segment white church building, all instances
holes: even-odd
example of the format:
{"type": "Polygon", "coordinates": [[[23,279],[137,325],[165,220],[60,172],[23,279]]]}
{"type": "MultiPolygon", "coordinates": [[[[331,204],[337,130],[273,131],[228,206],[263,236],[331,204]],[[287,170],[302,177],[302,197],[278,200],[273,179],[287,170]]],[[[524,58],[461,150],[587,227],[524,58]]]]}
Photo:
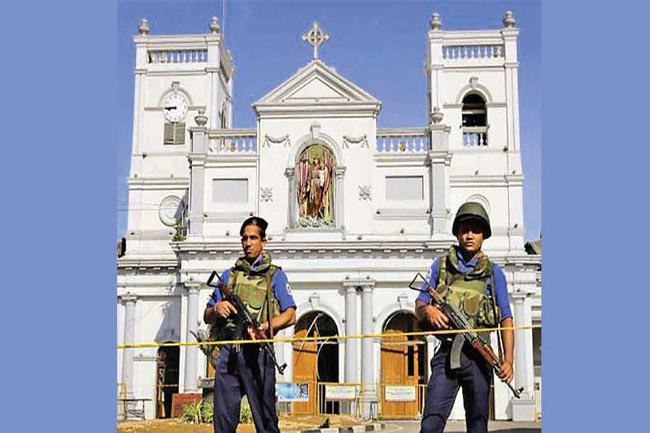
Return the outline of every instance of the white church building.
{"type": "MultiPolygon", "coordinates": [[[[442,18],[436,13],[421,34],[428,39],[426,58],[429,123],[418,127],[377,128],[382,103],[319,59],[318,48],[328,40],[324,29],[306,24],[305,40],[313,46],[313,59],[281,83],[270,83],[268,93],[252,105],[258,122],[249,129],[231,129],[234,54],[225,47],[218,21],[213,18],[205,35],[153,35],[143,19],[134,38],[136,50],[132,151],[128,188],[129,203],[126,252],[117,262],[117,342],[137,347],[117,350],[118,389],[122,398],[143,399],[145,418],[170,416],[172,394],[203,395],[208,392],[214,372],[197,346],[181,344],[196,341],[190,332],[204,327],[202,313],[212,289],[205,284],[211,271],[229,269],[240,254],[239,227],[249,215],[258,215],[269,221],[267,250],[287,274],[298,306],[296,325],[279,333],[278,337],[328,336],[328,341],[276,343],[277,358],[289,366],[277,382],[308,383],[309,397],[301,403],[291,403],[288,409],[296,413],[344,413],[352,408],[363,417],[416,418],[421,412],[430,359],[438,344],[434,336],[398,336],[399,332],[419,331],[413,312],[417,293],[407,287],[417,272],[426,273],[434,257],[443,254],[456,240],[450,233],[455,211],[466,200],[482,203],[490,214],[493,234],[483,248],[505,270],[515,325],[529,328],[516,331],[514,386],[525,388],[520,399],[515,399],[507,386],[496,379],[491,400],[493,419],[534,420],[541,412],[540,399],[539,334],[530,325],[541,325],[541,255],[527,254],[524,247],[523,184],[519,122],[517,29],[514,14],[506,12],[502,28],[467,31],[442,29],[442,18]],[[328,398],[327,385],[353,386],[354,401],[328,398]],[[139,343],[182,343],[163,347],[139,343]],[[336,338],[371,334],[369,338],[336,338]],[[388,340],[378,334],[397,334],[388,340]]],[[[460,394],[450,418],[465,419],[460,394]]]]}

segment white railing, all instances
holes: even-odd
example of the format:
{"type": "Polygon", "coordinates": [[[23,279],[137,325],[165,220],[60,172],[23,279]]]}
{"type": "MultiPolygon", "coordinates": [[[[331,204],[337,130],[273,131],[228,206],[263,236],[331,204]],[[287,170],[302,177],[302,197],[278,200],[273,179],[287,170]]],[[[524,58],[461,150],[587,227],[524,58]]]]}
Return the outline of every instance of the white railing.
{"type": "Polygon", "coordinates": [[[426,129],[418,128],[411,128],[407,129],[403,128],[389,129],[378,129],[377,134],[377,151],[381,153],[424,153],[430,149],[429,140],[429,136],[426,129]]]}
{"type": "Polygon", "coordinates": [[[484,146],[488,146],[488,127],[484,126],[480,127],[462,127],[463,139],[463,146],[467,147],[484,146]]]}
{"type": "Polygon", "coordinates": [[[453,45],[451,46],[443,46],[443,59],[452,60],[458,60],[483,59],[504,58],[504,49],[503,45],[453,45]]]}
{"type": "Polygon", "coordinates": [[[207,49],[168,49],[164,50],[148,50],[148,63],[155,64],[182,63],[207,63],[208,52],[207,49]]]}
{"type": "Polygon", "coordinates": [[[253,154],[257,153],[257,135],[255,129],[221,129],[217,130],[212,130],[208,132],[208,148],[210,153],[229,154],[253,154]]]}

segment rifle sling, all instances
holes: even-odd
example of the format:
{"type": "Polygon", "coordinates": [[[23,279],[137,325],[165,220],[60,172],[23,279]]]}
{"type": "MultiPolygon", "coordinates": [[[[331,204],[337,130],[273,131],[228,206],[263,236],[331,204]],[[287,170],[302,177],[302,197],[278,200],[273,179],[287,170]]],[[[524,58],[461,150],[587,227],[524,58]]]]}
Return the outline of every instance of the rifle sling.
{"type": "Polygon", "coordinates": [[[273,267],[266,273],[267,298],[266,300],[268,326],[269,334],[270,338],[273,339],[274,335],[272,325],[271,327],[272,309],[272,279],[274,274],[277,268],[273,267]]]}

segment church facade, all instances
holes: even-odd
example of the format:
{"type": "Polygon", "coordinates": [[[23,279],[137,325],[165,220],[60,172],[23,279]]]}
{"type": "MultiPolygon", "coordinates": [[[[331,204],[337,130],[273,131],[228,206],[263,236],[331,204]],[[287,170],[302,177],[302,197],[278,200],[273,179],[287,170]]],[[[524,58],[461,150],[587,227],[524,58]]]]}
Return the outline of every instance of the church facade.
{"type": "MultiPolygon", "coordinates": [[[[418,272],[425,274],[435,256],[443,255],[455,241],[450,229],[456,209],[467,200],[482,203],[490,214],[493,235],[483,246],[492,259],[505,269],[515,325],[530,327],[516,331],[514,386],[525,388],[518,401],[498,379],[493,387],[492,416],[496,419],[533,420],[540,414],[540,380],[534,352],[539,343],[530,326],[541,324],[541,256],[527,254],[524,248],[523,187],[519,125],[517,30],[513,14],[507,11],[500,29],[473,31],[444,31],[437,13],[431,17],[426,56],[429,123],[416,128],[377,128],[382,103],[319,59],[318,50],[328,37],[316,24],[303,37],[313,48],[313,59],[253,104],[258,123],[251,129],[231,129],[233,60],[223,41],[217,19],[213,18],[205,35],[152,35],[145,19],[134,39],[136,51],[134,115],[126,254],[117,260],[117,344],[136,344],[135,348],[117,350],[119,390],[125,397],[149,399],[153,404],[145,405],[146,418],[169,416],[173,394],[199,395],[209,389],[214,372],[197,346],[182,344],[195,341],[192,333],[204,327],[202,313],[212,289],[205,284],[211,271],[229,269],[240,254],[239,227],[246,217],[259,214],[269,222],[267,250],[287,274],[298,307],[296,325],[279,333],[278,337],[329,337],[324,340],[276,344],[277,358],[289,366],[277,381],[308,384],[309,398],[291,406],[292,412],[346,412],[355,404],[355,413],[368,417],[416,418],[421,411],[424,388],[429,376],[429,361],[438,344],[434,336],[399,336],[420,329],[413,313],[417,293],[407,287],[418,272]],[[353,387],[354,402],[328,401],[327,384],[353,387]],[[162,347],[137,343],[181,343],[162,347]]],[[[464,418],[460,395],[451,417],[464,418]]]]}

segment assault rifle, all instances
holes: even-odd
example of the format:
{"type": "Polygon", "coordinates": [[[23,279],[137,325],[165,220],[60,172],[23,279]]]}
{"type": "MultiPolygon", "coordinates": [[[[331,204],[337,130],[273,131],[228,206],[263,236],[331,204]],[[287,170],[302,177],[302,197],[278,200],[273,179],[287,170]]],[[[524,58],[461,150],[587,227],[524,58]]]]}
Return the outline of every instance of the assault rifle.
{"type": "MultiPolygon", "coordinates": [[[[459,354],[464,342],[469,343],[487,362],[494,371],[498,373],[501,369],[502,363],[486,340],[473,329],[464,313],[455,306],[446,302],[443,298],[429,283],[419,272],[417,274],[409,285],[411,289],[423,292],[425,291],[429,293],[437,307],[446,315],[453,329],[466,331],[455,335],[452,345],[452,360],[454,357],[454,353],[459,354]],[[421,279],[426,285],[426,289],[421,289],[422,284],[417,280],[421,279]]],[[[506,383],[516,398],[520,398],[520,394],[524,388],[515,389],[510,382],[506,383]]],[[[452,368],[454,368],[453,361],[452,362],[452,368]]]]}
{"type": "MultiPolygon", "coordinates": [[[[250,327],[255,335],[256,339],[267,339],[267,336],[263,332],[259,330],[259,324],[256,319],[252,316],[245,306],[240,297],[232,292],[223,281],[217,272],[213,271],[208,279],[207,284],[208,286],[218,288],[221,292],[224,300],[230,302],[235,308],[242,322],[243,326],[247,328],[250,327]],[[218,281],[218,283],[213,283],[215,277],[218,281]]],[[[287,366],[286,363],[279,365],[275,355],[272,343],[268,342],[260,343],[265,351],[269,354],[280,374],[282,374],[287,366]]],[[[215,301],[217,300],[213,297],[215,301]]]]}

